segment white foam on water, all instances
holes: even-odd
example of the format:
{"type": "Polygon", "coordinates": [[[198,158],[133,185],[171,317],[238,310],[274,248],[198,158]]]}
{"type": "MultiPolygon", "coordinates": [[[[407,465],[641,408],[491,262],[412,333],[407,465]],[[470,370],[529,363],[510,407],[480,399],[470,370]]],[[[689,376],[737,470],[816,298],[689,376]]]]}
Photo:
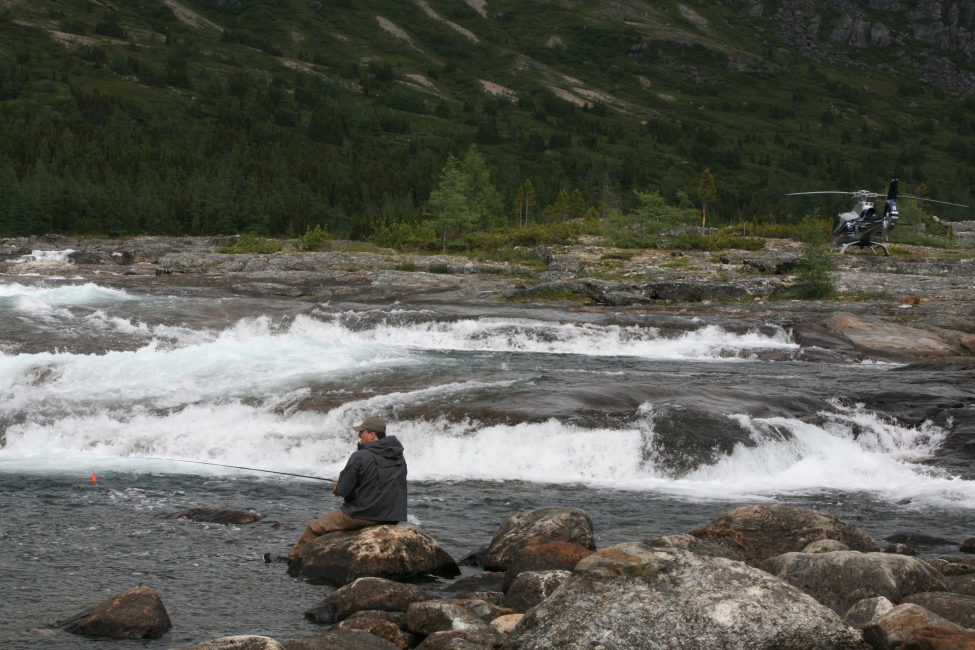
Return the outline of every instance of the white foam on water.
{"type": "Polygon", "coordinates": [[[54,306],[66,307],[75,306],[106,306],[139,299],[125,291],[100,286],[94,283],[55,286],[26,285],[12,282],[10,283],[0,283],[0,305],[7,299],[27,299],[33,302],[54,306]]]}
{"type": "Polygon", "coordinates": [[[74,249],[56,250],[38,250],[34,249],[30,255],[25,255],[17,259],[12,261],[12,263],[22,263],[32,261],[47,260],[71,263],[68,256],[76,251],[74,249]]]}

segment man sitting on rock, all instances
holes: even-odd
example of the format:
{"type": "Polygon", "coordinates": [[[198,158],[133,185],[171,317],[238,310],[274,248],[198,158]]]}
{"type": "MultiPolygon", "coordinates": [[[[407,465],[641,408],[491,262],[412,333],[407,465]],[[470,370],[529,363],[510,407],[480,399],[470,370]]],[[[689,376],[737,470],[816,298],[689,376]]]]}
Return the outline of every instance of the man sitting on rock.
{"type": "Polygon", "coordinates": [[[292,562],[306,543],[326,533],[343,530],[354,530],[385,524],[396,524],[407,519],[407,466],[403,453],[403,445],[393,436],[386,437],[386,422],[379,417],[367,417],[362,423],[354,428],[359,438],[358,449],[350,457],[332,493],[345,499],[343,506],[312,522],[289,553],[288,562],[292,562]]]}

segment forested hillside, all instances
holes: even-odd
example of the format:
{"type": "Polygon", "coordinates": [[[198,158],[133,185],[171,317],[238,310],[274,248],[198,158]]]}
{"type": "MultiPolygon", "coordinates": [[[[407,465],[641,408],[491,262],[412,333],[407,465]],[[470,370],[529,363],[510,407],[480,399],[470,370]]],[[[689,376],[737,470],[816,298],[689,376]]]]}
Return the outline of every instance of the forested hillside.
{"type": "MultiPolygon", "coordinates": [[[[500,198],[482,229],[579,217],[593,207],[602,217],[638,204],[637,192],[659,191],[669,202],[700,205],[701,173],[709,168],[716,188],[707,213],[716,226],[746,220],[788,222],[832,202],[786,198],[786,192],[818,189],[883,190],[891,177],[902,178],[902,187],[937,199],[972,204],[975,184],[975,8],[971,2],[810,0],[646,2],[639,0],[313,0],[3,0],[0,12],[0,234],[224,234],[240,232],[294,236],[317,224],[336,234],[365,239],[381,228],[430,218],[429,200],[450,154],[461,160],[475,143],[500,198]]],[[[944,207],[937,213],[947,220],[973,219],[971,210],[944,207]]]]}

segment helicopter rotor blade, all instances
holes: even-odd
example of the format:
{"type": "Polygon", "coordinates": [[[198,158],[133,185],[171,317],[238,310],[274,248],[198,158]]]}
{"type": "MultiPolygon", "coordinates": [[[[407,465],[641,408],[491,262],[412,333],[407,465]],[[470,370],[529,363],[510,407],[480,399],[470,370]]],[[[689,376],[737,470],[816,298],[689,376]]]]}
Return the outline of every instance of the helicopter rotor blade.
{"type": "Polygon", "coordinates": [[[835,194],[852,195],[856,195],[856,192],[829,191],[812,191],[814,192],[809,192],[789,193],[784,196],[808,195],[821,194],[835,194]]]}
{"type": "Polygon", "coordinates": [[[929,199],[925,198],[906,195],[902,195],[898,198],[907,198],[924,201],[954,206],[959,207],[964,207],[966,208],[970,206],[965,205],[942,201],[929,199]]]}

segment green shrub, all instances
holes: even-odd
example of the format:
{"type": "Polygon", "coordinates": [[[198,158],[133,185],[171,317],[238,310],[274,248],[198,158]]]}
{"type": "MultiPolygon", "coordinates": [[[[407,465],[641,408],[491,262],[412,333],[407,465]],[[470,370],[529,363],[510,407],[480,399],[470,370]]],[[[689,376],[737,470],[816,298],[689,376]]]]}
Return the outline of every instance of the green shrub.
{"type": "Polygon", "coordinates": [[[606,253],[602,255],[600,259],[607,260],[612,260],[616,259],[621,260],[628,260],[633,259],[634,253],[626,251],[613,251],[615,252],[606,253]]]}
{"type": "Polygon", "coordinates": [[[411,259],[410,261],[404,262],[395,266],[394,269],[398,271],[413,272],[419,271],[419,267],[411,259]]]}
{"type": "Polygon", "coordinates": [[[445,263],[433,263],[428,266],[428,272],[438,274],[450,274],[451,270],[449,266],[445,263]]]}
{"type": "Polygon", "coordinates": [[[331,238],[326,230],[316,224],[314,231],[309,227],[305,234],[299,238],[296,243],[299,250],[306,251],[318,251],[331,249],[331,238]]]}
{"type": "Polygon", "coordinates": [[[679,250],[689,250],[712,251],[735,249],[755,251],[764,249],[766,241],[761,238],[726,236],[719,236],[710,237],[694,233],[686,233],[673,238],[670,243],[671,248],[679,250]]]}
{"type": "Polygon", "coordinates": [[[261,254],[267,254],[279,252],[283,247],[283,243],[279,241],[267,239],[253,233],[248,233],[241,236],[234,245],[222,247],[218,249],[218,253],[231,254],[254,253],[261,254]]]}
{"type": "Polygon", "coordinates": [[[809,242],[804,248],[800,259],[796,267],[796,283],[793,289],[793,294],[800,299],[820,299],[832,297],[837,292],[832,274],[835,268],[828,246],[827,240],[817,222],[812,220],[807,217],[804,221],[809,237],[809,242]]]}

